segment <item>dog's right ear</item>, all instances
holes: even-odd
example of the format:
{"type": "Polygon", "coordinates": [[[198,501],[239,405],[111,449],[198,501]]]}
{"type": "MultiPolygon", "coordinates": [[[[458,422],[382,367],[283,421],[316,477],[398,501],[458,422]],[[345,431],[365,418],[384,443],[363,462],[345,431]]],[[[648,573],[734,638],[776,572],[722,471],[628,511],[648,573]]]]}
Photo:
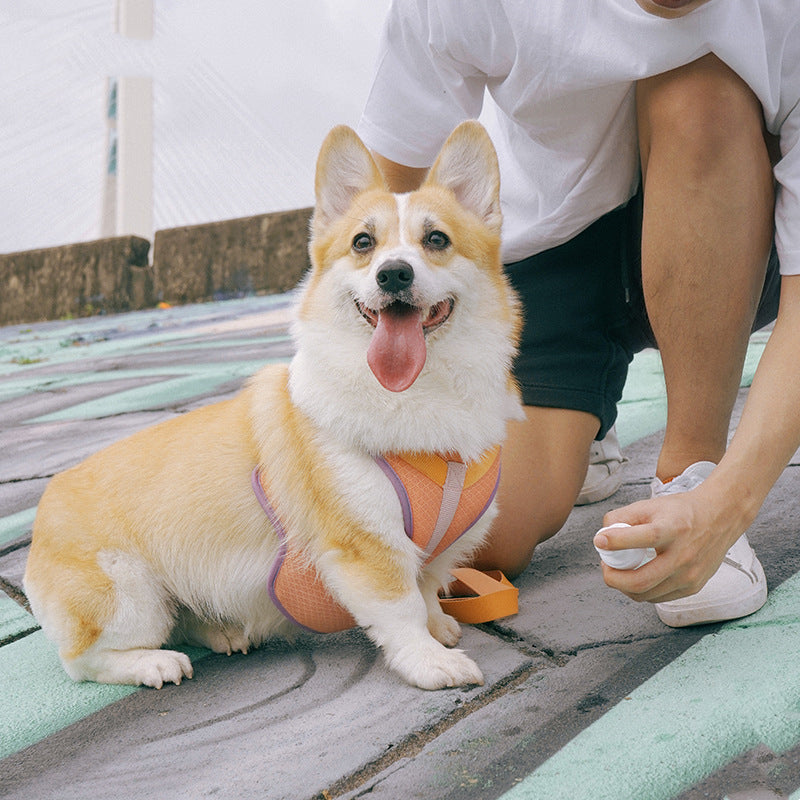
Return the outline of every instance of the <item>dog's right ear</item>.
{"type": "Polygon", "coordinates": [[[332,129],[323,142],[316,166],[315,186],[316,204],[314,216],[314,225],[326,226],[347,212],[353,200],[359,193],[372,188],[386,188],[384,179],[371,155],[354,130],[343,125],[332,129]]]}

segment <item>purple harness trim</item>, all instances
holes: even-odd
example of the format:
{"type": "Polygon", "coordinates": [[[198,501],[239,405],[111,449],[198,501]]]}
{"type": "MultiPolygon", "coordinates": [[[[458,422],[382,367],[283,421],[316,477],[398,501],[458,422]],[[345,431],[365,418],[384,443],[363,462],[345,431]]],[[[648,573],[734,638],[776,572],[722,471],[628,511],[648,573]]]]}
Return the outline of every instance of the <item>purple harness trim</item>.
{"type": "Polygon", "coordinates": [[[280,601],[275,593],[275,585],[278,575],[287,555],[287,537],[286,532],[273,507],[266,495],[261,484],[258,467],[255,467],[251,475],[251,484],[256,497],[265,512],[279,539],[279,549],[270,571],[267,583],[268,593],[273,603],[284,616],[299,627],[311,633],[317,632],[305,626],[293,617],[280,601]]]}
{"type": "Polygon", "coordinates": [[[468,531],[481,519],[495,499],[499,486],[502,468],[498,466],[498,476],[494,487],[488,500],[482,509],[470,525],[463,531],[462,535],[468,531]]]}
{"type": "Polygon", "coordinates": [[[386,474],[395,490],[401,505],[404,525],[404,530],[409,539],[413,539],[414,528],[413,521],[413,515],[410,500],[406,488],[397,474],[384,458],[377,456],[374,459],[383,472],[386,474]]]}

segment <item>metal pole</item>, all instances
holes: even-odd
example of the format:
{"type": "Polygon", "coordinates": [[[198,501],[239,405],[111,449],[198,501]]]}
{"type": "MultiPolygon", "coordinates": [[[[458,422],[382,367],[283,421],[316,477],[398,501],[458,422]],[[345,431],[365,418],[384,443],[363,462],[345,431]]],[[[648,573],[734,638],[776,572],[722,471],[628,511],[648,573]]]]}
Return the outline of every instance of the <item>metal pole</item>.
{"type": "MultiPolygon", "coordinates": [[[[123,76],[117,80],[116,109],[116,188],[115,235],[137,234],[151,240],[153,233],[153,84],[151,76],[123,76]]],[[[152,39],[154,27],[154,13],[153,0],[117,0],[117,33],[131,38],[152,39]]]]}

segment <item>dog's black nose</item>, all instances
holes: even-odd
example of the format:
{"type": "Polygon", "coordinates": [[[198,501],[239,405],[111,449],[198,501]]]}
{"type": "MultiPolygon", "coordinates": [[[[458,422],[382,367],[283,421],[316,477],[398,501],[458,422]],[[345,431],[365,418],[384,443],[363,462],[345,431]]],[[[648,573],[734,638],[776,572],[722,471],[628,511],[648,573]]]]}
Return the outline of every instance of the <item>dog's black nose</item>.
{"type": "Polygon", "coordinates": [[[409,288],[413,282],[414,278],[414,271],[411,265],[404,261],[398,260],[394,261],[390,261],[381,266],[376,275],[376,280],[380,289],[391,294],[397,294],[409,288]]]}

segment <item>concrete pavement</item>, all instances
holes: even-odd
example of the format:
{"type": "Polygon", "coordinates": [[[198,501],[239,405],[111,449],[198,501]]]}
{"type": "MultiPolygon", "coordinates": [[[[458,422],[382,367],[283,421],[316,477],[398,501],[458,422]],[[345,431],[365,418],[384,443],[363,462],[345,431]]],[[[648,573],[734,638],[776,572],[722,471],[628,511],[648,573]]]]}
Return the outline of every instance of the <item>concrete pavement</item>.
{"type": "MultiPolygon", "coordinates": [[[[771,593],[766,607],[745,621],[676,631],[661,625],[651,607],[634,603],[605,587],[591,539],[606,511],[647,495],[664,419],[663,382],[656,353],[637,356],[621,406],[618,430],[629,461],[622,491],[603,503],[575,509],[562,533],[540,547],[520,581],[520,614],[493,624],[466,628],[462,643],[484,671],[486,686],[429,693],[408,687],[386,668],[361,631],[301,639],[297,646],[275,643],[246,656],[225,657],[194,650],[195,679],[160,691],[71,683],[24,605],[21,581],[35,506],[49,476],[136,429],[228,395],[264,362],[291,356],[286,331],[291,297],[279,296],[0,329],[0,590],[0,798],[241,798],[418,798],[667,800],[727,797],[734,800],[800,796],[800,558],[797,454],[771,494],[749,536],[764,565],[771,593]]],[[[768,334],[753,336],[744,383],[748,383],[768,334]]]]}

